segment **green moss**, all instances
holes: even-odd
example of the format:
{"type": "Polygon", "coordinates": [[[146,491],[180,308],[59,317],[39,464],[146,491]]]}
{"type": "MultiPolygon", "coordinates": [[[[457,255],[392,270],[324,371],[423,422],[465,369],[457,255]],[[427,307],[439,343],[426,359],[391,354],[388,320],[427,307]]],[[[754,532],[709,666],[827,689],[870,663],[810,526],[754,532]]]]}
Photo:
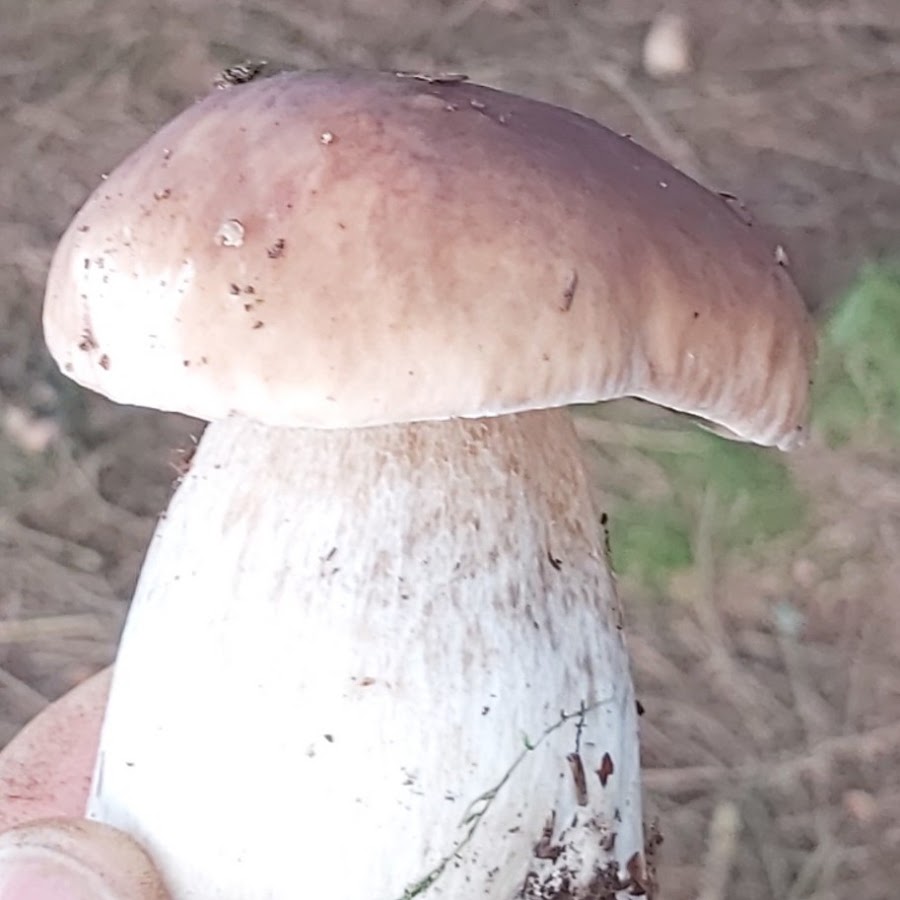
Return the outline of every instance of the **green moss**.
{"type": "Polygon", "coordinates": [[[806,500],[795,486],[778,452],[727,441],[701,431],[687,436],[677,451],[654,449],[651,434],[646,447],[633,447],[631,451],[642,453],[662,468],[668,488],[665,496],[651,501],[624,499],[612,510],[611,547],[615,569],[662,591],[671,573],[693,565],[696,533],[704,515],[712,518],[706,524],[719,550],[739,549],[746,554],[769,540],[801,527],[805,518],[806,500]]]}
{"type": "Polygon", "coordinates": [[[869,442],[900,437],[900,264],[894,265],[872,265],[865,268],[852,289],[827,322],[821,338],[820,361],[814,397],[814,425],[833,446],[853,440],[869,442]]]}
{"type": "Polygon", "coordinates": [[[683,511],[672,504],[650,504],[627,501],[615,509],[610,522],[610,540],[613,567],[617,572],[635,577],[654,588],[662,590],[671,573],[691,565],[693,561],[689,525],[683,511]]]}

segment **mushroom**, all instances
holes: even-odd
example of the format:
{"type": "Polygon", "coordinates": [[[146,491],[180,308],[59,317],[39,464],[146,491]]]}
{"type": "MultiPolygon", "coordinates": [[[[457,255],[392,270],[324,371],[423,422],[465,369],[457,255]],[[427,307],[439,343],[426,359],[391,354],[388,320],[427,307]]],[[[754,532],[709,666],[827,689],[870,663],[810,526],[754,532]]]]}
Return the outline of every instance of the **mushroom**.
{"type": "Polygon", "coordinates": [[[386,900],[415,897],[582,897],[652,890],[643,852],[636,710],[621,613],[568,406],[630,395],[701,417],[741,439],[788,448],[802,440],[814,343],[806,311],[773,242],[733,213],[727,204],[637,145],[572,112],[464,81],[379,74],[285,74],[215,92],[177,117],[110,175],[74,219],[52,262],[43,321],[50,350],[67,375],[114,400],[195,415],[211,422],[148,551],[119,651],[89,804],[89,816],[125,829],[145,844],[176,897],[386,900]]]}

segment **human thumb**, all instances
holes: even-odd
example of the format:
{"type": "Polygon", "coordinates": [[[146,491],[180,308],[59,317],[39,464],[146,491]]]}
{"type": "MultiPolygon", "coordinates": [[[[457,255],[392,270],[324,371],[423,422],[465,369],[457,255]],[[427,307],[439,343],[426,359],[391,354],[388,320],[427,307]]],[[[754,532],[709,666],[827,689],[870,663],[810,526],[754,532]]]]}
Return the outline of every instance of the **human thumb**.
{"type": "Polygon", "coordinates": [[[128,835],[108,825],[81,819],[49,819],[18,826],[0,835],[0,900],[171,900],[159,875],[146,852],[128,835]]]}

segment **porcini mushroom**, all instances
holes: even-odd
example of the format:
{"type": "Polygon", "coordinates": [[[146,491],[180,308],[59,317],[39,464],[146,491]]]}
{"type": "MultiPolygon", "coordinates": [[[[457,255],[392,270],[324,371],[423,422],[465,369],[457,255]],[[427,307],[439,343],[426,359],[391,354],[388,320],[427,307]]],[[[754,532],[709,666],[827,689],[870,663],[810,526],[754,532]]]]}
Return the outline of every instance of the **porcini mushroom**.
{"type": "Polygon", "coordinates": [[[217,92],[182,113],[111,174],[75,218],[52,261],[44,318],[48,346],[65,373],[114,400],[187,413],[212,421],[149,549],[120,647],[90,801],[89,814],[135,834],[161,866],[175,898],[329,897],[333,900],[399,900],[404,897],[581,897],[645,892],[636,713],[620,610],[567,405],[631,395],[701,417],[746,440],[788,448],[803,438],[813,337],[803,305],[773,244],[728,205],[632,142],[575,113],[448,77],[324,73],[282,75],[217,92]]]}

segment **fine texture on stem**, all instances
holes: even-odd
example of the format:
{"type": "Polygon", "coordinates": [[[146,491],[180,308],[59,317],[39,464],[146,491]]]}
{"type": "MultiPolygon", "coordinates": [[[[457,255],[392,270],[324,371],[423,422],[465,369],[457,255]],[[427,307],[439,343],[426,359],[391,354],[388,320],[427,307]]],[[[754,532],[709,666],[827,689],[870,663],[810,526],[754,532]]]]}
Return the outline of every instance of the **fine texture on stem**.
{"type": "Polygon", "coordinates": [[[148,553],[118,658],[89,812],[136,835],[160,865],[176,899],[328,897],[334,900],[398,900],[403,897],[544,897],[568,882],[574,898],[614,860],[624,866],[642,848],[636,712],[615,594],[573,427],[565,411],[545,411],[485,419],[341,431],[275,429],[237,419],[211,425],[148,553]]]}

